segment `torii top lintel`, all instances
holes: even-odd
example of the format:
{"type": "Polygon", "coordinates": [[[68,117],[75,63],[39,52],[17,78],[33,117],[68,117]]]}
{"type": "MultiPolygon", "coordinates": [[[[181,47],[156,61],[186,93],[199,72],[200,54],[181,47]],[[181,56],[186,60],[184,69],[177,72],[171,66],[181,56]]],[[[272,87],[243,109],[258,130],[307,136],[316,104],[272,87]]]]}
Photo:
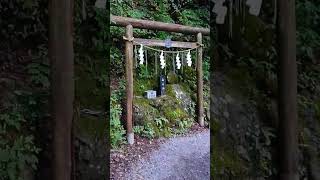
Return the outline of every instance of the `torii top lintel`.
{"type": "Polygon", "coordinates": [[[126,17],[125,17],[110,15],[111,23],[111,25],[116,26],[126,26],[131,24],[134,28],[148,29],[153,30],[157,30],[164,31],[181,33],[188,34],[194,34],[201,33],[204,35],[210,35],[210,29],[206,28],[194,27],[177,24],[167,23],[155,21],[143,20],[126,17]]]}

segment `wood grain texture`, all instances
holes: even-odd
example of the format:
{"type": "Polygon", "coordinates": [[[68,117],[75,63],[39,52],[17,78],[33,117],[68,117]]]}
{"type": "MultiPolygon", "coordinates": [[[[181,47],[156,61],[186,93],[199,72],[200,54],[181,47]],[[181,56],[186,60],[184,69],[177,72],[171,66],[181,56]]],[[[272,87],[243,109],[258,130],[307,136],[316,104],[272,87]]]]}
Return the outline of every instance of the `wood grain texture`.
{"type": "Polygon", "coordinates": [[[167,23],[155,21],[144,20],[118,16],[110,15],[111,21],[111,25],[118,26],[122,26],[124,27],[130,24],[135,28],[147,29],[164,31],[181,33],[188,34],[196,34],[200,32],[204,35],[209,35],[210,33],[210,29],[206,28],[193,27],[177,24],[167,23]]]}
{"type": "MultiPolygon", "coordinates": [[[[127,40],[125,43],[125,53],[126,65],[125,63],[126,69],[126,108],[127,112],[126,116],[127,130],[127,134],[133,133],[133,124],[132,120],[133,120],[132,116],[133,104],[133,42],[127,40]]],[[[127,25],[126,28],[126,38],[128,39],[132,39],[133,35],[133,26],[131,25],[127,25]]]]}
{"type": "MultiPolygon", "coordinates": [[[[152,46],[165,47],[165,41],[161,40],[146,39],[136,38],[134,40],[134,45],[138,45],[140,44],[148,46],[152,46]]],[[[196,42],[188,42],[172,41],[172,43],[171,47],[182,48],[190,49],[198,47],[196,42]]]]}

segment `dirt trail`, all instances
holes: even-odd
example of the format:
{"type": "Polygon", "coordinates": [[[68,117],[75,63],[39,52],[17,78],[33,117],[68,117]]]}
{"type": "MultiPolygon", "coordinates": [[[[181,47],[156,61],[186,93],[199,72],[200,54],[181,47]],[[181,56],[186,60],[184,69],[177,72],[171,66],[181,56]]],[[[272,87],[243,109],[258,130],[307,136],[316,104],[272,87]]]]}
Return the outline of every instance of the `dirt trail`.
{"type": "Polygon", "coordinates": [[[162,143],[158,149],[153,151],[148,158],[142,158],[136,163],[132,165],[127,175],[126,179],[135,180],[145,179],[146,180],[210,180],[210,135],[209,130],[206,131],[182,137],[177,137],[171,138],[162,143]]]}

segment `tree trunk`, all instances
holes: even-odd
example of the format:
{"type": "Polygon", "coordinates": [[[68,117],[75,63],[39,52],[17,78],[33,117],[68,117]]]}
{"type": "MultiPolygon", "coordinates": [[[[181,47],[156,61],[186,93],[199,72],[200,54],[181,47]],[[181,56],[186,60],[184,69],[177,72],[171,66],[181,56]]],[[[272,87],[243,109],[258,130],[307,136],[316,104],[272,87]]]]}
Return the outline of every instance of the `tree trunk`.
{"type": "Polygon", "coordinates": [[[279,60],[279,65],[280,69],[279,74],[279,127],[280,148],[279,150],[280,164],[280,180],[299,180],[297,153],[298,153],[297,128],[297,75],[296,52],[296,34],[295,11],[295,0],[278,0],[278,22],[279,60]]]}
{"type": "Polygon", "coordinates": [[[70,180],[71,178],[72,167],[71,154],[71,134],[72,130],[73,108],[74,93],[73,68],[73,60],[74,56],[73,49],[73,27],[72,29],[73,21],[73,0],[51,0],[49,6],[49,56],[51,64],[51,74],[52,104],[53,134],[54,132],[53,141],[53,180],[70,180]]]}

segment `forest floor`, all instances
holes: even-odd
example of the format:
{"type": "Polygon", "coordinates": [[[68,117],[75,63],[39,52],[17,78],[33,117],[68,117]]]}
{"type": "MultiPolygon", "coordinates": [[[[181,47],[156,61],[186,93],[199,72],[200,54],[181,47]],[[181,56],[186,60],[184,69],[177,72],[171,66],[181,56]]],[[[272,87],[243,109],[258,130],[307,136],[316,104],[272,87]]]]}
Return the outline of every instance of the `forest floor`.
{"type": "Polygon", "coordinates": [[[131,146],[127,145],[122,146],[120,149],[111,151],[111,179],[118,180],[133,179],[138,180],[142,179],[153,180],[203,180],[210,179],[210,133],[209,129],[200,127],[195,124],[189,132],[183,135],[169,138],[163,138],[151,140],[139,137],[136,137],[136,141],[134,145],[131,146]]]}

